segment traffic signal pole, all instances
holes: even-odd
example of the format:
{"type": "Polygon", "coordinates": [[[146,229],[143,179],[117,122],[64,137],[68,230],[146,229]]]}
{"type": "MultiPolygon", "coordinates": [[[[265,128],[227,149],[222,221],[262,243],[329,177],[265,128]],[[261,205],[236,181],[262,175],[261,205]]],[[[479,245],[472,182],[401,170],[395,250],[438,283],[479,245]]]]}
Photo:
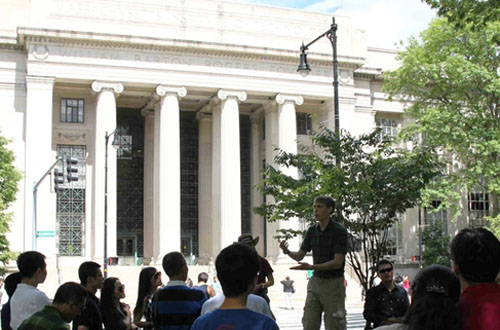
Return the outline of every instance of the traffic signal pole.
{"type": "Polygon", "coordinates": [[[46,172],[38,181],[34,183],[33,190],[33,221],[32,246],[32,250],[36,251],[37,247],[37,194],[38,188],[47,175],[49,175],[54,168],[60,161],[63,166],[63,158],[58,156],[56,160],[52,165],[46,172]]]}

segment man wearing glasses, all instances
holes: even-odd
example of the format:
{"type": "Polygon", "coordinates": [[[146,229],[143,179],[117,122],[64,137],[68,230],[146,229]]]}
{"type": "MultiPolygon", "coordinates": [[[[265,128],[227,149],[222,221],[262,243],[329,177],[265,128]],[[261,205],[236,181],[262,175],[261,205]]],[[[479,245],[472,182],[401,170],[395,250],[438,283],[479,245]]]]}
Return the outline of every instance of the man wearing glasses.
{"type": "Polygon", "coordinates": [[[389,260],[383,259],[377,263],[377,275],[382,280],[380,284],[367,291],[363,315],[367,322],[366,329],[372,329],[379,326],[402,322],[402,318],[406,312],[409,305],[408,295],[405,289],[395,284],[394,279],[394,270],[393,265],[389,260]]]}

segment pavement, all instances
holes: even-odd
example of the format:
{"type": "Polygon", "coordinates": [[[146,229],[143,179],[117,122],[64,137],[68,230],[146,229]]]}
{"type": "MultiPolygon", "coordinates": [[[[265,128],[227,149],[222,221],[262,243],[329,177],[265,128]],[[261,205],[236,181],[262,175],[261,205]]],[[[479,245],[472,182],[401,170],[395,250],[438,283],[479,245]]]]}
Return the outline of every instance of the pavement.
{"type": "MultiPolygon", "coordinates": [[[[288,310],[283,307],[285,306],[272,306],[272,310],[276,318],[278,326],[283,330],[302,330],[303,328],[301,321],[303,313],[303,304],[295,304],[295,310],[288,310]]],[[[363,330],[365,325],[365,321],[362,314],[363,310],[362,302],[346,300],[347,318],[347,330],[363,330]]],[[[323,323],[321,329],[325,329],[323,323]]]]}

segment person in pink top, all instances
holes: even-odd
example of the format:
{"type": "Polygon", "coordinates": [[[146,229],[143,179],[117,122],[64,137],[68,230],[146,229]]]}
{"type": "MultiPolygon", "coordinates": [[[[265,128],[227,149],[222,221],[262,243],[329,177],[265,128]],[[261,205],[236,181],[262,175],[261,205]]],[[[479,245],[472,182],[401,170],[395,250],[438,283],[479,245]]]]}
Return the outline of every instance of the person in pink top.
{"type": "Polygon", "coordinates": [[[452,264],[452,268],[459,278],[462,293],[458,304],[462,317],[462,330],[500,330],[500,285],[495,281],[500,269],[500,241],[489,231],[483,228],[471,229],[467,228],[460,231],[453,239],[450,246],[452,264]]]}

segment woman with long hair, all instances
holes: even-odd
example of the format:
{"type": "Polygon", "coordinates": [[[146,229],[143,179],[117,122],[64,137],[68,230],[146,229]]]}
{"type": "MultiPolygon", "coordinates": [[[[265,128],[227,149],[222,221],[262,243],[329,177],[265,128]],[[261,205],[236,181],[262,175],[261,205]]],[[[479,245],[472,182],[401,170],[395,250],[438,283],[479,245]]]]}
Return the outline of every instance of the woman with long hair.
{"type": "Polygon", "coordinates": [[[461,327],[460,315],[457,306],[460,295],[460,284],[458,279],[454,273],[448,268],[438,265],[432,265],[421,270],[415,278],[411,286],[411,291],[412,302],[405,316],[404,322],[399,324],[394,324],[377,328],[382,330],[459,330],[461,327]]]}
{"type": "Polygon", "coordinates": [[[135,308],[133,312],[133,321],[135,325],[146,330],[153,329],[153,324],[151,304],[152,298],[158,287],[162,285],[161,276],[161,272],[156,270],[154,267],[147,267],[141,270],[139,278],[138,296],[135,308]]]}
{"type": "Polygon", "coordinates": [[[100,307],[105,330],[131,330],[132,326],[130,309],[128,305],[119,301],[125,297],[125,287],[118,278],[110,277],[105,280],[103,286],[101,293],[100,307]]]}

